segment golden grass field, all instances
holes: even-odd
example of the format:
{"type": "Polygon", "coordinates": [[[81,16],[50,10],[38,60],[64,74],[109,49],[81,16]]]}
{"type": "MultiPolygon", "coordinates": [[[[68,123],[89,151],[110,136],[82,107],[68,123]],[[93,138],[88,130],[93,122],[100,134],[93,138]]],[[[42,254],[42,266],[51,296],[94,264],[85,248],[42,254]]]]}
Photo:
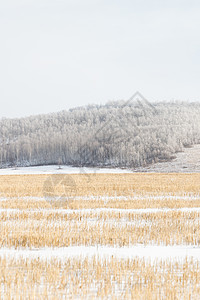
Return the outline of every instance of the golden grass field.
{"type": "Polygon", "coordinates": [[[35,259],[25,261],[22,259],[17,261],[5,259],[0,259],[1,285],[4,284],[4,290],[0,292],[0,297],[4,299],[95,299],[168,299],[172,300],[177,299],[199,299],[200,289],[200,265],[192,260],[185,260],[182,262],[173,262],[167,261],[156,262],[154,265],[141,259],[125,260],[121,260],[113,258],[109,260],[102,260],[95,258],[90,260],[84,259],[73,258],[61,263],[57,260],[43,261],[35,259]]]}
{"type": "MultiPolygon", "coordinates": [[[[54,248],[74,246],[88,246],[133,247],[139,244],[143,245],[182,246],[200,246],[200,189],[200,174],[116,174],[66,175],[0,175],[0,249],[27,249],[54,248]]],[[[132,259],[112,257],[107,258],[93,257],[73,257],[61,260],[55,258],[41,259],[17,257],[0,256],[0,299],[133,299],[199,299],[200,291],[200,275],[199,262],[190,258],[170,260],[157,260],[153,262],[136,257],[132,259]]]]}
{"type": "MultiPolygon", "coordinates": [[[[44,189],[45,182],[51,184],[51,177],[60,178],[60,182],[65,178],[72,184],[74,182],[76,186],[75,192],[73,188],[68,190],[68,195],[77,196],[97,195],[95,196],[106,195],[114,196],[119,195],[132,196],[133,194],[146,195],[148,194],[155,195],[166,193],[181,195],[187,193],[199,194],[200,190],[200,173],[187,174],[189,173],[182,174],[170,173],[172,174],[144,173],[136,173],[132,174],[96,174],[84,175],[86,174],[62,175],[4,175],[0,175],[0,193],[6,197],[25,196],[33,196],[44,197],[44,189]]],[[[54,193],[58,195],[63,194],[63,185],[56,184],[54,193]]],[[[52,191],[49,186],[49,192],[51,196],[52,191]]]]}

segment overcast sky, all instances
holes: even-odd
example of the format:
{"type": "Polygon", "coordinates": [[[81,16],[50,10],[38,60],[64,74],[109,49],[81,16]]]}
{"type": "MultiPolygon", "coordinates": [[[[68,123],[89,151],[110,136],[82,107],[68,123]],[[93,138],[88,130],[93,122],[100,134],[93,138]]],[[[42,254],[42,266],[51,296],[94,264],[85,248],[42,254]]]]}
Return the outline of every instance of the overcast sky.
{"type": "Polygon", "coordinates": [[[200,2],[192,0],[96,0],[0,0],[0,117],[16,117],[57,111],[91,103],[104,103],[110,100],[127,99],[138,90],[149,100],[169,100],[173,99],[192,100],[200,100],[200,2]]]}

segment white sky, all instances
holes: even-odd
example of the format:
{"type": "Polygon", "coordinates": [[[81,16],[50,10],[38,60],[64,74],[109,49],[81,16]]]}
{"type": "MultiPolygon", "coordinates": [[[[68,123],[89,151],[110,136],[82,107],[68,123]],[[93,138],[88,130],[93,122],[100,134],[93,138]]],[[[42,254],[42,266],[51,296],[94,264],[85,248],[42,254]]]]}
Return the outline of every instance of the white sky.
{"type": "Polygon", "coordinates": [[[0,117],[15,117],[56,111],[90,103],[104,103],[110,100],[127,99],[138,90],[149,100],[169,100],[173,99],[192,100],[200,100],[200,2],[192,0],[86,0],[0,0],[0,117]]]}

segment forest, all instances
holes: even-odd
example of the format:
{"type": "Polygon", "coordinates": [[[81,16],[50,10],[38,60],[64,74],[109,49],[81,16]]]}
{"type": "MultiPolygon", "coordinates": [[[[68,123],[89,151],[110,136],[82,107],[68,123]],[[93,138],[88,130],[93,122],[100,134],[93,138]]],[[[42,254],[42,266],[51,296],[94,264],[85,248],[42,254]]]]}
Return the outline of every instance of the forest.
{"type": "Polygon", "coordinates": [[[55,113],[11,119],[3,118],[0,121],[0,168],[23,166],[52,165],[51,164],[79,166],[86,166],[135,168],[158,162],[172,159],[177,152],[182,151],[184,147],[189,147],[200,142],[200,104],[195,102],[182,102],[178,101],[166,102],[158,102],[151,104],[138,102],[128,103],[124,101],[113,101],[103,105],[90,105],[76,108],[55,113]]]}

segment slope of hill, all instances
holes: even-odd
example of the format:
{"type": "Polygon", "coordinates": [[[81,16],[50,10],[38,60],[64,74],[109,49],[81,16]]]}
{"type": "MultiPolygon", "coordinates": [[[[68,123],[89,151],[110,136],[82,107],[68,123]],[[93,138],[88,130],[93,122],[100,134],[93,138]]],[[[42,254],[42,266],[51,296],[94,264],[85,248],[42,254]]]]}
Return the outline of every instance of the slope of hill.
{"type": "Polygon", "coordinates": [[[175,158],[170,161],[157,163],[144,167],[140,167],[136,170],[134,171],[141,172],[145,172],[166,173],[200,173],[200,145],[198,144],[199,145],[195,145],[192,147],[184,148],[184,150],[183,151],[176,154],[176,158],[175,158]]]}
{"type": "Polygon", "coordinates": [[[12,166],[30,166],[60,164],[75,166],[79,167],[83,166],[114,167],[133,168],[144,167],[154,163],[171,160],[177,152],[182,151],[184,147],[200,143],[200,103],[181,103],[177,102],[163,103],[162,102],[151,105],[144,103],[126,103],[123,101],[119,101],[100,106],[94,106],[81,107],[69,110],[51,114],[41,115],[18,119],[0,119],[0,164],[1,168],[12,166]]]}

